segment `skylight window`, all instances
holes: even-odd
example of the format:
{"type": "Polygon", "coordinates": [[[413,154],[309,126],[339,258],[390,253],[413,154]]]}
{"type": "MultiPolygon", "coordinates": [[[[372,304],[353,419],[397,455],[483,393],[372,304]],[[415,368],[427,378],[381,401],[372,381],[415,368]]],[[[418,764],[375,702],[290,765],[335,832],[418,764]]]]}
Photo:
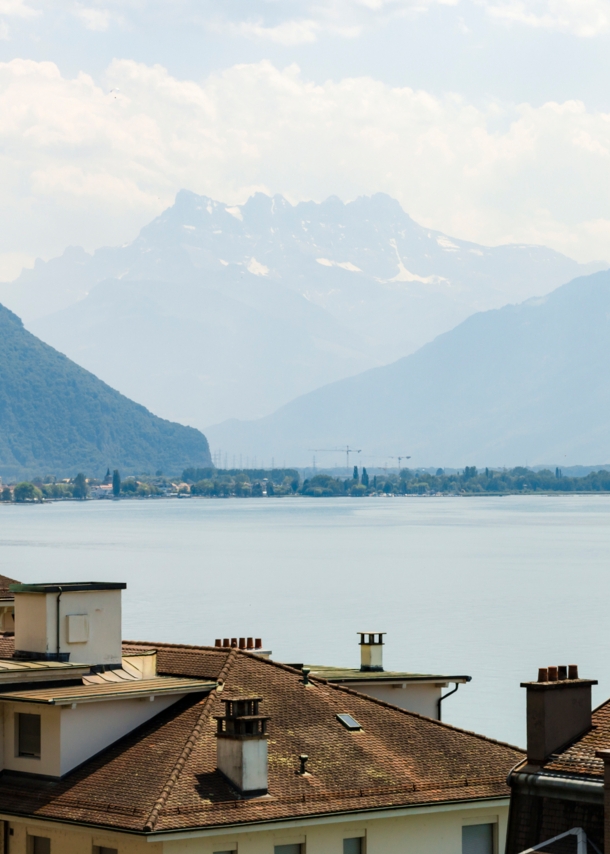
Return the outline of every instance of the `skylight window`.
{"type": "Polygon", "coordinates": [[[349,714],[337,714],[336,717],[343,725],[347,729],[351,731],[357,731],[362,730],[362,726],[349,714]]]}

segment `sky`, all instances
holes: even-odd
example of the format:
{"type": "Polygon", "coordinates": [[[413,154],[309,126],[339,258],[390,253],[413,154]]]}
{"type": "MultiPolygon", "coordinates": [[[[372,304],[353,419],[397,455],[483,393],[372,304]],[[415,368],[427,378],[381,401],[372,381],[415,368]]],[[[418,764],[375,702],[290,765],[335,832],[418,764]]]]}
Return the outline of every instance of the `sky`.
{"type": "Polygon", "coordinates": [[[243,203],[253,192],[281,193],[292,202],[336,195],[345,201],[380,191],[393,195],[416,221],[454,236],[487,244],[512,242],[545,244],[580,261],[610,260],[610,0],[192,0],[0,0],[0,279],[10,280],[38,257],[51,258],[73,244],[94,248],[127,243],[184,188],[233,204],[243,203]]]}

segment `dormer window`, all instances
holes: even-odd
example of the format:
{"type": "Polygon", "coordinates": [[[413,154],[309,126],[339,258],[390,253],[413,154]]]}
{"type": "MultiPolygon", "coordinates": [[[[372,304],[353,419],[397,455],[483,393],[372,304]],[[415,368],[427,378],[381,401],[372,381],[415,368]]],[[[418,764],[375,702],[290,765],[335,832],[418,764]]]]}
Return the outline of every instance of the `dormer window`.
{"type": "Polygon", "coordinates": [[[22,713],[16,715],[17,754],[19,757],[40,758],[41,754],[41,716],[36,714],[22,713]]]}

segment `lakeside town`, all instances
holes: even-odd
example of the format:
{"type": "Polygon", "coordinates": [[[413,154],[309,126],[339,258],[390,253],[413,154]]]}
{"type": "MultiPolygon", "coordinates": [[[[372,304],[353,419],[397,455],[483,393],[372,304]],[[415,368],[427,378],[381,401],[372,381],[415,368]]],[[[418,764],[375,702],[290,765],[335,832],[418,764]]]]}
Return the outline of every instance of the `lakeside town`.
{"type": "Polygon", "coordinates": [[[78,500],[165,498],[248,498],[304,496],[309,497],[410,497],[498,495],[520,494],[603,493],[610,492],[610,470],[601,469],[578,476],[567,476],[558,468],[535,471],[524,467],[496,470],[487,468],[480,471],[474,466],[453,472],[403,469],[397,472],[382,471],[369,474],[366,468],[354,466],[351,477],[299,469],[279,469],[225,470],[213,468],[186,468],[179,477],[168,478],[158,471],[155,476],[144,475],[121,478],[119,470],[107,471],[105,477],[99,480],[80,473],[73,478],[57,479],[51,476],[10,484],[0,484],[0,503],[39,503],[47,501],[78,500]]]}

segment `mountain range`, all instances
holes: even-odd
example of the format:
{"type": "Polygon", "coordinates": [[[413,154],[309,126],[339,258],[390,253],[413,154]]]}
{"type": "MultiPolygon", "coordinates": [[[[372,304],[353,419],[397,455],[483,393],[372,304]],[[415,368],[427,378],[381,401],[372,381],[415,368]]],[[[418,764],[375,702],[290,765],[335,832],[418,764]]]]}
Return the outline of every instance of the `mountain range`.
{"type": "Polygon", "coordinates": [[[121,247],[105,247],[91,254],[73,247],[49,262],[39,261],[12,283],[0,285],[0,301],[22,316],[29,330],[116,389],[164,417],[201,428],[228,418],[251,419],[267,415],[291,400],[317,388],[408,355],[476,312],[546,293],[575,277],[607,265],[583,265],[544,247],[521,245],[484,247],[416,224],[391,197],[379,194],[345,204],[336,198],[293,205],[281,196],[254,195],[243,205],[232,206],[182,190],[173,205],[145,227],[134,241],[121,247]]]}
{"type": "Polygon", "coordinates": [[[181,472],[185,466],[210,466],[210,453],[205,436],[195,429],[163,420],[114,390],[24,329],[22,321],[14,314],[0,304],[0,475],[10,480],[39,475],[73,476],[80,471],[88,475],[102,476],[108,467],[120,469],[122,474],[151,473],[160,470],[169,475],[181,472]]]}
{"type": "MultiPolygon", "coordinates": [[[[475,314],[410,355],[395,362],[328,385],[293,401],[266,418],[249,422],[228,421],[208,430],[209,442],[229,454],[257,455],[258,459],[290,460],[293,465],[311,464],[312,450],[350,445],[363,453],[352,459],[370,466],[398,455],[410,455],[409,466],[429,466],[575,464],[587,461],[607,463],[610,458],[610,270],[576,279],[545,296],[475,314]]],[[[332,461],[328,456],[318,456],[319,463],[332,461]]]]}

